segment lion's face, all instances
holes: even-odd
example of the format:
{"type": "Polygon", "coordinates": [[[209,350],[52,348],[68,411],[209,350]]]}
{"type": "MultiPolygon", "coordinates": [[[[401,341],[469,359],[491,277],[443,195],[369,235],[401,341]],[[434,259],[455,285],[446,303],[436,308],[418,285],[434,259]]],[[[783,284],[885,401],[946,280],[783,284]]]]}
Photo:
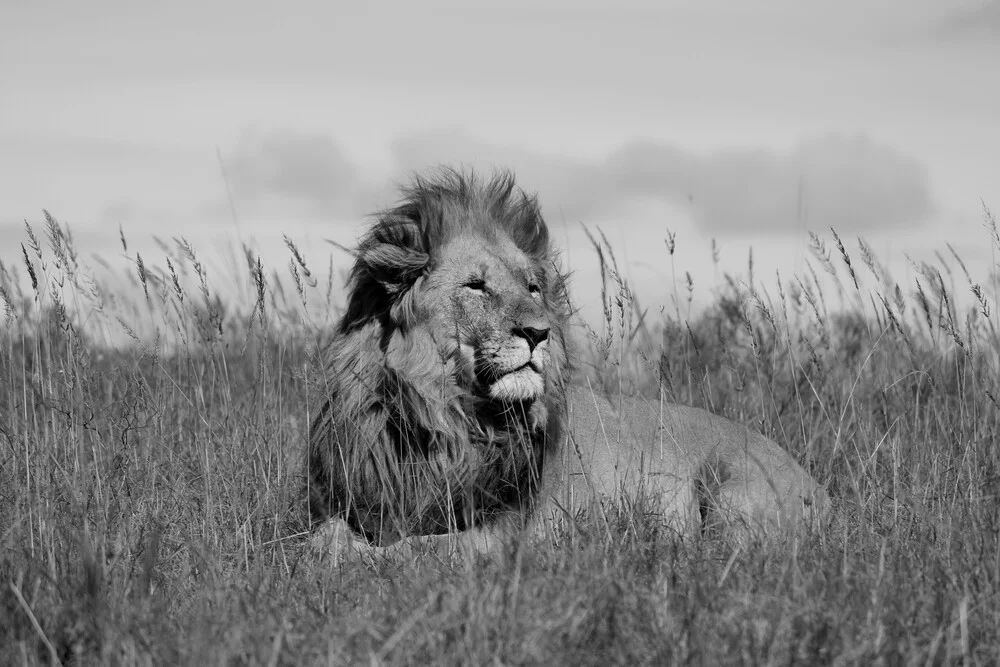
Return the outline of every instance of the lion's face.
{"type": "Polygon", "coordinates": [[[382,212],[359,242],[350,278],[347,306],[325,354],[326,401],[310,432],[311,507],[316,515],[344,515],[353,529],[382,544],[406,535],[429,535],[487,524],[510,511],[523,512],[539,493],[545,457],[561,446],[565,417],[565,374],[568,368],[564,331],[571,310],[564,279],[536,200],[515,187],[512,176],[502,173],[485,182],[471,175],[446,170],[435,179],[417,178],[397,207],[382,212]]]}
{"type": "Polygon", "coordinates": [[[545,302],[549,277],[548,268],[533,261],[510,240],[502,235],[488,241],[475,233],[453,239],[436,253],[432,268],[421,286],[419,299],[430,322],[439,349],[451,355],[458,363],[459,379],[478,395],[502,402],[534,401],[542,398],[546,390],[546,375],[552,371],[553,353],[560,351],[558,338],[550,335],[553,325],[550,308],[545,302]]]}

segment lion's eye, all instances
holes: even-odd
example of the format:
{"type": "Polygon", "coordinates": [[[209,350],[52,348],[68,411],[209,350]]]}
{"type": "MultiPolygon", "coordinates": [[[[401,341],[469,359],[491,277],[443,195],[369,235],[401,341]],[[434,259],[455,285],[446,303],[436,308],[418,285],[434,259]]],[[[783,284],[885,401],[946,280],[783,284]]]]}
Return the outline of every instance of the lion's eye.
{"type": "Polygon", "coordinates": [[[473,279],[465,283],[463,287],[476,291],[484,292],[486,287],[484,279],[473,279]]]}

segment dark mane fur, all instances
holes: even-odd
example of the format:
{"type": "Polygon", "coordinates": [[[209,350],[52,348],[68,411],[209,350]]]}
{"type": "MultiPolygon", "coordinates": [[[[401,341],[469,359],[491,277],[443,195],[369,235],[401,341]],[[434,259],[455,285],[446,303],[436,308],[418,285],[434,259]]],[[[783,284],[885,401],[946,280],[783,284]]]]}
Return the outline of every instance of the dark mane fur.
{"type": "Polygon", "coordinates": [[[314,519],[338,516],[376,543],[392,542],[402,536],[450,532],[488,523],[504,513],[528,513],[538,489],[544,458],[558,444],[563,425],[566,360],[564,331],[569,312],[564,276],[560,271],[536,199],[517,188],[512,175],[504,171],[484,183],[474,174],[445,169],[434,177],[416,177],[398,206],[377,215],[371,228],[360,240],[349,281],[347,308],[324,355],[323,406],[311,427],[309,461],[309,504],[314,519]],[[488,242],[506,236],[538,266],[543,275],[542,288],[553,335],[543,405],[497,404],[474,395],[459,379],[454,358],[457,348],[441,351],[413,300],[422,279],[435,268],[438,252],[449,240],[471,232],[488,242]]]}

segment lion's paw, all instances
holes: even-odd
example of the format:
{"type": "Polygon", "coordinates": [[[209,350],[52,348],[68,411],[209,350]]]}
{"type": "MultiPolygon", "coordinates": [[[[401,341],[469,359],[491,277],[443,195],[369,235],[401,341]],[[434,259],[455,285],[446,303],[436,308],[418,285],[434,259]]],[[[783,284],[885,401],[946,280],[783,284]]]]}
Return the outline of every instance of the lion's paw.
{"type": "Polygon", "coordinates": [[[330,518],[315,530],[310,540],[310,549],[318,558],[328,560],[335,566],[352,561],[363,561],[372,557],[373,547],[354,531],[350,527],[342,518],[330,518]]]}

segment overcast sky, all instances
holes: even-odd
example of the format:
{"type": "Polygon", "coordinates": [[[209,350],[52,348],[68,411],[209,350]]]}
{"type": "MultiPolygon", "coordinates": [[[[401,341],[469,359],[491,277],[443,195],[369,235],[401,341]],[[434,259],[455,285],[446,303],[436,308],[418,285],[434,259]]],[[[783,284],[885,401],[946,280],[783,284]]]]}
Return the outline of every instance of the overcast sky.
{"type": "Polygon", "coordinates": [[[370,210],[393,203],[393,189],[409,172],[442,163],[512,167],[539,199],[587,295],[593,268],[579,224],[600,225],[629,265],[630,276],[649,304],[666,303],[661,286],[670,272],[662,241],[668,228],[678,234],[680,270],[690,270],[706,291],[713,285],[710,239],[718,239],[724,267],[737,271],[752,244],[757,266],[767,273],[801,271],[808,231],[836,227],[848,239],[860,233],[904,271],[903,252],[924,258],[950,242],[985,276],[991,257],[979,201],[1000,210],[1000,3],[957,0],[690,2],[552,2],[435,4],[387,3],[368,10],[363,3],[182,0],[165,3],[6,0],[0,13],[0,258],[14,257],[24,219],[39,220],[43,207],[70,224],[86,250],[114,256],[119,223],[136,243],[153,235],[184,234],[201,247],[217,247],[238,234],[225,189],[228,179],[241,235],[255,237],[277,266],[286,263],[276,243],[284,232],[322,259],[324,237],[351,244],[370,210]]]}

